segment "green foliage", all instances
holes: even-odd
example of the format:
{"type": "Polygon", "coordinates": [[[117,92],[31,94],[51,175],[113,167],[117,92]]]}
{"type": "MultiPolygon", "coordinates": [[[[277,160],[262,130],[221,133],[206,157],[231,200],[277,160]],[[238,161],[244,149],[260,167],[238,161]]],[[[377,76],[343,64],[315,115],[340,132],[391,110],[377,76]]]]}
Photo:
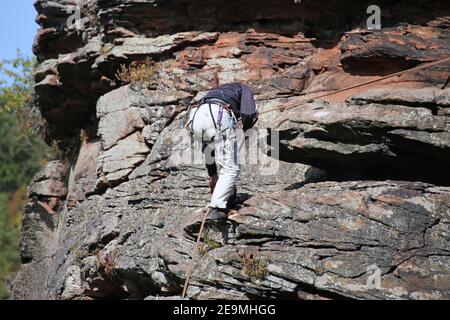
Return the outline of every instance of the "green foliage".
{"type": "Polygon", "coordinates": [[[0,299],[6,299],[8,295],[6,288],[6,282],[11,273],[17,270],[20,260],[18,250],[18,245],[20,230],[20,225],[10,223],[7,211],[8,195],[4,193],[0,193],[0,299]]]}
{"type": "Polygon", "coordinates": [[[213,250],[222,247],[221,243],[218,242],[213,239],[209,236],[209,229],[207,229],[205,233],[205,243],[207,246],[209,250],[213,250]]]}
{"type": "Polygon", "coordinates": [[[27,184],[31,178],[37,171],[52,155],[51,148],[47,146],[39,135],[43,122],[41,116],[36,116],[37,110],[34,108],[32,99],[34,82],[33,77],[35,62],[34,60],[23,56],[18,52],[17,57],[10,60],[0,60],[0,71],[3,75],[0,79],[6,77],[11,78],[11,85],[0,87],[0,192],[13,192],[22,185],[27,184]]]}
{"type": "Polygon", "coordinates": [[[26,186],[34,175],[45,163],[48,159],[53,157],[51,148],[46,145],[39,135],[43,122],[33,105],[33,74],[35,64],[34,60],[23,56],[18,52],[17,58],[10,60],[0,60],[0,79],[9,78],[11,82],[0,81],[0,299],[7,298],[5,282],[18,267],[20,263],[18,250],[21,216],[26,199],[26,186]]]}
{"type": "Polygon", "coordinates": [[[31,103],[32,99],[32,89],[34,82],[33,76],[36,63],[35,60],[25,57],[18,50],[16,58],[7,60],[0,60],[0,72],[3,76],[11,79],[12,83],[5,87],[6,81],[4,80],[0,80],[0,104],[2,108],[8,111],[20,109],[25,107],[31,103]]]}
{"type": "Polygon", "coordinates": [[[33,95],[34,75],[36,64],[36,60],[23,56],[18,50],[16,58],[7,60],[0,60],[0,107],[0,112],[13,112],[17,120],[17,127],[20,134],[26,136],[30,133],[41,135],[44,133],[46,124],[41,115],[38,109],[33,106],[33,95]],[[10,81],[1,80],[1,79],[9,78],[10,81]]]}
{"type": "Polygon", "coordinates": [[[23,134],[18,133],[19,125],[16,115],[12,112],[6,111],[0,111],[0,192],[12,192],[24,184],[28,184],[31,178],[46,161],[50,151],[48,146],[42,140],[39,136],[31,132],[23,134]]]}
{"type": "Polygon", "coordinates": [[[204,242],[203,244],[199,246],[198,251],[199,255],[202,257],[206,255],[209,251],[222,247],[222,244],[216,241],[209,236],[209,230],[207,227],[204,234],[204,242]]]}

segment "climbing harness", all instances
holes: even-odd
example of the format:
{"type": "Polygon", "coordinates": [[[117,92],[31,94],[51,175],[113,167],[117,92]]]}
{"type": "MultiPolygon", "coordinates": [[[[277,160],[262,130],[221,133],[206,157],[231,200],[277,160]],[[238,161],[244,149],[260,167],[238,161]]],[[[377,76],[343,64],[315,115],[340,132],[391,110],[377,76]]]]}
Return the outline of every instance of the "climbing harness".
{"type": "Polygon", "coordinates": [[[221,124],[221,123],[223,115],[223,108],[222,104],[219,108],[219,110],[217,122],[217,126],[220,130],[221,124]]]}
{"type": "Polygon", "coordinates": [[[208,105],[211,118],[213,124],[216,130],[218,130],[218,125],[221,125],[218,123],[216,124],[213,114],[210,102],[208,105]]]}

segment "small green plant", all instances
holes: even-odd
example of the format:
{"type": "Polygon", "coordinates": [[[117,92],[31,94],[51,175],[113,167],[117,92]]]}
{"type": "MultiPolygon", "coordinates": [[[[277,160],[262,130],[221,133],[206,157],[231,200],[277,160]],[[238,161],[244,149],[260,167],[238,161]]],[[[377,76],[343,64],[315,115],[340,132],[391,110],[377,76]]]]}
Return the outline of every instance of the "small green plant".
{"type": "Polygon", "coordinates": [[[208,251],[206,246],[204,245],[206,244],[203,244],[199,246],[198,249],[198,254],[202,257],[204,257],[207,253],[208,251]]]}
{"type": "Polygon", "coordinates": [[[259,256],[254,252],[248,251],[244,251],[242,255],[242,259],[243,269],[244,274],[251,279],[262,280],[266,278],[268,274],[268,260],[259,256]]]}
{"type": "Polygon", "coordinates": [[[124,83],[130,83],[139,82],[150,83],[155,80],[156,74],[156,68],[155,64],[151,58],[146,58],[145,60],[132,62],[129,66],[121,65],[119,70],[116,75],[117,79],[124,83]]]}
{"type": "Polygon", "coordinates": [[[222,246],[221,243],[220,243],[216,241],[211,238],[210,239],[209,233],[209,229],[207,229],[205,233],[205,243],[207,247],[209,250],[213,250],[221,247],[222,246]]]}
{"type": "Polygon", "coordinates": [[[222,244],[210,238],[209,233],[209,229],[206,229],[205,232],[204,236],[204,240],[203,244],[199,247],[198,252],[201,257],[205,256],[209,251],[222,247],[222,244]]]}

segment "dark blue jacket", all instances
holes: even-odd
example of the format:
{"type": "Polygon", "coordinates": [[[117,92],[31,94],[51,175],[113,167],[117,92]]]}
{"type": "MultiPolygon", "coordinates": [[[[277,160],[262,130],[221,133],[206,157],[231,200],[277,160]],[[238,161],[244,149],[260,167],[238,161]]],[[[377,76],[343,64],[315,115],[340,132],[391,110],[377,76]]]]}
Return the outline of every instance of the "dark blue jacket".
{"type": "Polygon", "coordinates": [[[257,119],[257,111],[253,92],[249,87],[241,83],[236,82],[222,85],[209,91],[201,101],[206,101],[209,99],[214,98],[222,100],[231,106],[237,119],[241,118],[243,123],[243,128],[245,131],[253,127],[257,119]]]}

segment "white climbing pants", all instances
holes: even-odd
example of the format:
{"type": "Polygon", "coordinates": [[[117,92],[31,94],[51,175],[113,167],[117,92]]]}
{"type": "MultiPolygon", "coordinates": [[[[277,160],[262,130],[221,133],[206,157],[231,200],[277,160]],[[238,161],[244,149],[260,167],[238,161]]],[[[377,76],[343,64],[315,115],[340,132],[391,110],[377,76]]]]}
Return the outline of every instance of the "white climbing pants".
{"type": "Polygon", "coordinates": [[[215,161],[217,167],[218,179],[209,206],[216,208],[226,208],[228,199],[233,195],[240,170],[238,162],[238,153],[236,133],[236,119],[232,113],[230,114],[221,105],[210,103],[212,104],[203,104],[190,113],[191,127],[194,138],[204,144],[208,144],[205,154],[205,161],[211,161],[215,161]],[[222,117],[219,127],[217,124],[221,107],[223,109],[222,113],[222,117]]]}

